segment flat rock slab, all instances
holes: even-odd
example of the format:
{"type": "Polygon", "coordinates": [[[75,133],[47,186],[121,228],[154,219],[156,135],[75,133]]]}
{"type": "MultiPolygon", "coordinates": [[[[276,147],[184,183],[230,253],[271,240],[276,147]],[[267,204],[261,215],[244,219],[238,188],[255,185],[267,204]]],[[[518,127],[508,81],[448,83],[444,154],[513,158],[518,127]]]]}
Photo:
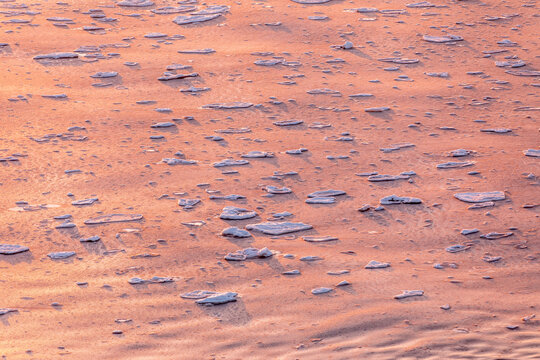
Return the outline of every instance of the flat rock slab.
{"type": "Polygon", "coordinates": [[[228,12],[230,10],[230,6],[226,5],[211,5],[206,8],[202,10],[192,13],[192,15],[202,15],[215,14],[228,12]]]}
{"type": "Polygon", "coordinates": [[[85,199],[73,201],[72,204],[72,205],[76,206],[80,206],[91,205],[100,200],[97,198],[88,198],[90,199],[85,199]]]}
{"type": "Polygon", "coordinates": [[[453,35],[438,36],[424,35],[422,39],[428,42],[439,43],[444,43],[458,41],[462,41],[463,39],[461,36],[453,35]]]}
{"type": "Polygon", "coordinates": [[[265,223],[251,224],[247,225],[246,228],[248,230],[252,230],[261,232],[265,234],[272,235],[280,235],[295,232],[307,230],[312,229],[312,226],[307,224],[302,223],[282,222],[263,222],[265,223]]]}
{"type": "Polygon", "coordinates": [[[160,161],[168,165],[192,165],[197,164],[197,161],[193,160],[180,159],[176,158],[164,158],[160,161]]]}
{"type": "Polygon", "coordinates": [[[457,150],[453,150],[448,154],[452,157],[462,157],[467,156],[471,154],[471,152],[470,150],[462,149],[455,149],[457,150]]]}
{"type": "Polygon", "coordinates": [[[25,246],[8,244],[0,244],[0,254],[5,255],[11,255],[29,251],[29,248],[25,246]]]}
{"type": "Polygon", "coordinates": [[[308,198],[328,197],[332,197],[346,194],[346,192],[341,190],[326,190],[322,191],[317,191],[310,194],[308,194],[308,198]]]}
{"type": "Polygon", "coordinates": [[[515,76],[519,76],[532,77],[540,76],[540,71],[532,70],[508,70],[504,72],[515,76]]]}
{"type": "Polygon", "coordinates": [[[381,205],[405,204],[421,204],[422,200],[418,198],[408,197],[400,197],[396,195],[391,195],[386,197],[385,197],[380,200],[381,205]]]}
{"type": "Polygon", "coordinates": [[[152,125],[151,124],[151,128],[163,128],[174,127],[177,125],[171,122],[158,122],[160,123],[156,123],[152,125]]]}
{"type": "Polygon", "coordinates": [[[159,81],[169,81],[181,79],[194,77],[198,77],[200,75],[197,73],[188,73],[186,74],[178,74],[164,75],[158,78],[159,81]]]}
{"type": "Polygon", "coordinates": [[[378,113],[386,111],[388,111],[391,109],[388,107],[370,107],[372,108],[368,108],[364,109],[365,112],[369,112],[378,113]]]}
{"type": "Polygon", "coordinates": [[[472,166],[476,163],[472,161],[467,161],[465,162],[449,162],[438,164],[436,167],[439,169],[445,169],[460,168],[472,166]]]}
{"type": "Polygon", "coordinates": [[[111,71],[107,72],[98,72],[90,76],[92,78],[109,78],[118,76],[118,73],[114,71],[111,71]]]}
{"type": "Polygon", "coordinates": [[[316,243],[333,241],[337,241],[338,239],[337,237],[331,236],[304,236],[303,239],[304,240],[308,242],[312,242],[316,243]]]}
{"type": "Polygon", "coordinates": [[[0,308],[0,316],[10,313],[14,312],[18,312],[18,310],[17,309],[7,308],[0,308]]]}
{"type": "Polygon", "coordinates": [[[491,192],[474,192],[460,193],[454,194],[454,197],[462,201],[472,203],[480,203],[484,202],[504,200],[505,196],[504,192],[500,191],[493,191],[491,192]]]}
{"type": "Polygon", "coordinates": [[[179,199],[177,204],[185,209],[189,209],[193,208],[196,204],[200,203],[202,201],[199,199],[179,199]]]}
{"type": "Polygon", "coordinates": [[[425,291],[419,290],[404,290],[402,293],[394,296],[394,299],[403,299],[411,297],[419,296],[423,296],[424,292],[425,291]]]}
{"type": "Polygon", "coordinates": [[[274,153],[270,152],[258,151],[251,151],[249,152],[240,156],[243,158],[272,158],[275,156],[274,153]]]}
{"type": "Polygon", "coordinates": [[[90,242],[90,243],[99,241],[101,239],[100,236],[99,236],[95,235],[97,236],[93,236],[86,238],[82,238],[78,241],[83,242],[90,242]]]}
{"type": "Polygon", "coordinates": [[[245,238],[253,236],[246,230],[237,228],[238,227],[231,227],[224,229],[221,233],[222,236],[240,238],[245,238]]]}
{"type": "Polygon", "coordinates": [[[290,126],[303,124],[305,122],[302,120],[281,120],[283,121],[279,121],[273,122],[274,125],[279,126],[290,126]]]}
{"type": "Polygon", "coordinates": [[[365,267],[365,269],[378,269],[390,267],[390,263],[380,262],[373,260],[372,259],[365,267]]]}
{"type": "Polygon", "coordinates": [[[308,204],[331,204],[336,202],[336,199],[333,197],[316,197],[312,198],[308,198],[305,202],[308,204]]]}
{"type": "Polygon", "coordinates": [[[194,11],[198,8],[197,7],[193,5],[184,5],[176,7],[170,6],[161,7],[156,9],[152,9],[151,12],[156,14],[160,14],[167,15],[179,13],[190,12],[194,11]]]}
{"type": "Polygon", "coordinates": [[[318,288],[312,289],[311,292],[312,294],[317,295],[328,293],[334,290],[331,288],[324,287],[320,287],[318,288]]]}
{"type": "Polygon", "coordinates": [[[253,218],[257,216],[257,212],[242,208],[230,206],[228,206],[223,208],[221,215],[220,213],[220,218],[226,220],[241,220],[253,218]]]}
{"type": "Polygon", "coordinates": [[[476,203],[471,206],[470,206],[466,209],[471,210],[480,209],[490,207],[494,207],[495,205],[496,204],[492,201],[488,201],[486,202],[476,203]]]}
{"type": "Polygon", "coordinates": [[[524,155],[531,157],[540,157],[540,149],[530,149],[523,151],[524,155]]]}
{"type": "Polygon", "coordinates": [[[118,6],[131,7],[146,7],[153,6],[155,2],[148,0],[124,0],[116,3],[118,6]]]}
{"type": "Polygon", "coordinates": [[[470,249],[470,246],[468,245],[457,244],[448,247],[445,249],[446,251],[451,253],[455,253],[463,251],[470,249]]]}
{"type": "Polygon", "coordinates": [[[216,14],[200,15],[181,15],[176,17],[173,21],[175,24],[180,25],[185,25],[198,23],[210,21],[217,18],[221,16],[221,12],[216,14]]]}
{"type": "Polygon", "coordinates": [[[490,240],[494,240],[511,236],[513,235],[513,232],[501,233],[495,232],[491,232],[489,233],[480,235],[480,238],[484,238],[490,240]]]}
{"type": "Polygon", "coordinates": [[[68,59],[72,59],[77,58],[80,56],[76,53],[66,52],[56,52],[58,53],[53,53],[37,55],[32,59],[37,60],[53,60],[68,59]]]}
{"type": "Polygon", "coordinates": [[[371,182],[375,182],[392,181],[404,179],[408,179],[411,177],[407,175],[390,175],[376,174],[378,175],[374,175],[368,176],[367,180],[371,182]]]}
{"type": "Polygon", "coordinates": [[[327,3],[333,0],[291,0],[291,1],[302,4],[322,4],[327,3]]]}
{"type": "Polygon", "coordinates": [[[250,163],[249,162],[248,160],[240,160],[226,159],[219,162],[214,163],[213,166],[216,167],[236,166],[246,165],[250,163]]]}
{"type": "Polygon", "coordinates": [[[50,253],[47,255],[50,259],[55,260],[60,260],[69,258],[76,255],[76,253],[72,251],[67,251],[65,252],[54,252],[50,253]]]}
{"type": "Polygon", "coordinates": [[[254,105],[253,103],[241,102],[233,102],[229,103],[219,103],[207,104],[202,106],[203,109],[243,109],[252,107],[254,105]]]}
{"type": "Polygon", "coordinates": [[[214,305],[225,304],[225,303],[237,301],[236,297],[237,297],[238,294],[234,292],[226,292],[224,293],[218,293],[196,301],[197,304],[204,305],[214,305]]]}
{"type": "Polygon", "coordinates": [[[273,256],[273,252],[266,247],[261,249],[253,248],[248,248],[231,253],[228,253],[224,258],[225,260],[232,261],[241,261],[249,259],[260,258],[267,258],[273,256]]]}
{"type": "Polygon", "coordinates": [[[89,219],[84,222],[87,225],[91,225],[111,223],[124,222],[137,221],[143,219],[143,215],[137,214],[112,214],[108,215],[104,215],[89,219]]]}
{"type": "Polygon", "coordinates": [[[479,130],[482,132],[489,133],[494,133],[499,134],[508,133],[512,132],[512,129],[506,128],[489,128],[487,129],[483,129],[479,130]]]}
{"type": "Polygon", "coordinates": [[[286,187],[279,188],[279,187],[269,185],[264,188],[268,193],[273,194],[287,194],[292,193],[292,190],[286,187]]]}
{"type": "Polygon", "coordinates": [[[191,292],[181,294],[180,297],[186,299],[191,299],[195,300],[202,299],[209,297],[209,296],[217,294],[218,293],[214,291],[200,290],[196,290],[191,292]]]}

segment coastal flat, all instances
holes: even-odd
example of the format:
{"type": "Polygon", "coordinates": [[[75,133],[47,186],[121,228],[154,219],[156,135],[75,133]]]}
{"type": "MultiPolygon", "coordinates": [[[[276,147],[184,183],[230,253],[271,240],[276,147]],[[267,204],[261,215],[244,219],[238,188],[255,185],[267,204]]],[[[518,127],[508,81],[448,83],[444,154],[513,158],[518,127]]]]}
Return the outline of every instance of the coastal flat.
{"type": "Polygon", "coordinates": [[[26,2],[0,0],[0,259],[0,355],[10,359],[538,359],[540,351],[540,246],[539,71],[538,4],[533,1],[482,2],[477,0],[420,2],[396,1],[286,0],[212,3],[158,0],[94,0],[26,2]]]}

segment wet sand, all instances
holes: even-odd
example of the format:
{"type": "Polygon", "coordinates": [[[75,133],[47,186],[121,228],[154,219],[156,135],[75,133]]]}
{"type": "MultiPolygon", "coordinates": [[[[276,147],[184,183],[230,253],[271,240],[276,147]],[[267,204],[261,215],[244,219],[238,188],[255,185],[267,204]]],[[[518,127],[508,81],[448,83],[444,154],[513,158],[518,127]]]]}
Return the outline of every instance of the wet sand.
{"type": "Polygon", "coordinates": [[[440,359],[539,359],[540,351],[539,289],[539,122],[538,5],[534,2],[450,1],[416,5],[403,1],[362,3],[342,1],[305,5],[288,0],[219,3],[231,8],[215,8],[205,4],[155,0],[153,6],[125,7],[110,1],[43,2],[34,4],[0,0],[0,244],[21,245],[30,250],[0,257],[1,308],[14,310],[0,316],[0,354],[9,359],[440,359]],[[223,229],[267,222],[307,223],[312,229],[274,236],[249,229],[250,238],[222,237],[223,229]],[[234,302],[206,307],[180,295],[197,290],[238,293],[234,302]],[[477,204],[458,200],[455,193],[503,191],[504,199],[477,204]],[[226,260],[227,254],[249,248],[272,250],[272,256],[241,261],[226,260]],[[140,214],[141,220],[91,225],[84,221],[108,214],[140,214]],[[222,15],[198,24],[178,25],[172,20],[203,10],[222,15]],[[308,194],[329,189],[345,191],[329,204],[307,204],[308,194]],[[226,205],[256,211],[256,216],[242,221],[219,218],[226,205]],[[381,199],[391,195],[421,199],[421,203],[381,205],[381,199]],[[34,60],[35,56],[60,52],[77,54],[78,58],[34,60]],[[421,296],[394,299],[405,290],[422,290],[421,296]],[[249,161],[245,165],[213,166],[226,159],[249,161]],[[371,260],[391,264],[387,268],[365,269],[371,260]],[[367,174],[396,176],[388,181],[370,181],[367,174]],[[200,199],[192,208],[179,206],[179,199],[200,199]],[[53,260],[49,253],[76,252],[66,259],[53,260]],[[338,238],[323,242],[305,242],[307,236],[338,238]],[[241,157],[252,151],[269,152],[265,158],[241,157]],[[210,198],[232,194],[246,197],[235,201],[210,198]],[[185,13],[158,14],[167,5],[185,13]],[[284,194],[270,194],[271,186],[290,189],[284,194]],[[157,80],[179,74],[192,75],[181,80],[157,80]],[[72,205],[74,201],[98,198],[87,205],[72,205]],[[450,156],[457,149],[469,150],[461,157],[450,156]],[[296,126],[275,122],[301,120],[296,126]],[[479,229],[468,235],[460,234],[463,229],[479,229]],[[225,110],[208,104],[228,104],[225,110]],[[168,127],[151,127],[161,123],[173,123],[168,127]],[[203,54],[188,51],[214,49],[203,54]],[[80,242],[96,235],[100,240],[80,242]],[[331,291],[313,294],[320,287],[331,291]],[[305,256],[321,258],[303,262],[305,256]],[[282,274],[297,269],[298,275],[282,274]]]}

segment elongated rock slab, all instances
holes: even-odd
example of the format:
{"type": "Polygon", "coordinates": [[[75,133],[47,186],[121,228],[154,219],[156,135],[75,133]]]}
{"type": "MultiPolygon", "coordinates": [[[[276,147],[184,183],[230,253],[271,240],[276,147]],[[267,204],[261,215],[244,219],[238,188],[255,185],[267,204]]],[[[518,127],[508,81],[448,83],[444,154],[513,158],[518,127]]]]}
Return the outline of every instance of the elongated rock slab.
{"type": "Polygon", "coordinates": [[[337,237],[331,236],[304,236],[303,239],[304,240],[308,242],[312,242],[316,243],[333,241],[337,241],[338,239],[337,237]]]}
{"type": "Polygon", "coordinates": [[[11,255],[24,252],[29,251],[29,248],[25,246],[18,245],[4,244],[0,244],[0,254],[5,255],[11,255]]]}
{"type": "Polygon", "coordinates": [[[282,222],[263,222],[265,223],[250,224],[246,226],[246,230],[252,230],[261,232],[265,234],[272,235],[280,235],[284,234],[312,229],[312,226],[307,224],[302,223],[282,222]]]}
{"type": "Polygon", "coordinates": [[[504,200],[505,196],[504,192],[500,191],[494,191],[490,192],[474,192],[460,193],[454,194],[454,197],[461,201],[473,203],[478,203],[491,201],[495,201],[504,200]]]}
{"type": "Polygon", "coordinates": [[[37,55],[32,59],[37,60],[51,60],[70,59],[77,58],[80,56],[76,53],[64,52],[56,52],[58,53],[53,53],[37,55]]]}
{"type": "Polygon", "coordinates": [[[341,190],[325,190],[323,191],[317,191],[310,194],[308,194],[309,199],[310,198],[325,197],[332,197],[346,194],[346,192],[341,190]]]}
{"type": "Polygon", "coordinates": [[[124,222],[137,221],[143,219],[143,215],[137,214],[112,214],[108,215],[104,215],[89,219],[84,222],[87,225],[105,224],[108,223],[124,222]]]}
{"type": "Polygon", "coordinates": [[[204,305],[215,305],[224,304],[230,302],[234,302],[237,300],[236,298],[238,294],[234,292],[227,292],[225,293],[218,293],[196,301],[197,304],[204,305]]]}
{"type": "Polygon", "coordinates": [[[440,36],[436,36],[424,35],[422,39],[428,42],[438,43],[442,43],[458,41],[462,41],[463,39],[461,36],[453,35],[440,36]]]}
{"type": "Polygon", "coordinates": [[[421,204],[422,200],[418,198],[408,197],[400,197],[396,195],[391,195],[381,199],[380,202],[382,205],[403,204],[421,204]]]}
{"type": "Polygon", "coordinates": [[[219,14],[199,15],[192,15],[194,16],[186,15],[181,15],[176,17],[173,21],[175,24],[180,25],[185,25],[197,23],[206,22],[217,18],[221,16],[220,12],[219,14]]]}
{"type": "Polygon", "coordinates": [[[197,290],[181,294],[180,297],[186,299],[191,299],[195,300],[202,299],[209,297],[209,296],[217,294],[217,292],[204,290],[197,290]]]}
{"type": "Polygon", "coordinates": [[[404,290],[402,293],[394,296],[394,299],[403,299],[411,297],[419,296],[423,296],[424,292],[425,291],[419,290],[404,290]]]}

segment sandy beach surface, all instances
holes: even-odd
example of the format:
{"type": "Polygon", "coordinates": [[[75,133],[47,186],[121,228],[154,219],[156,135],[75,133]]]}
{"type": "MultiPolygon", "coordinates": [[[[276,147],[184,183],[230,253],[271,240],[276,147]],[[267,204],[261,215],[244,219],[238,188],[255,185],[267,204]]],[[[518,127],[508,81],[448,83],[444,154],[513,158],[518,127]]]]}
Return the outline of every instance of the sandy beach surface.
{"type": "Polygon", "coordinates": [[[40,1],[0,0],[0,356],[10,359],[540,359],[540,123],[540,13],[537,1],[353,1],[325,0],[222,1],[110,0],[40,1]]]}

